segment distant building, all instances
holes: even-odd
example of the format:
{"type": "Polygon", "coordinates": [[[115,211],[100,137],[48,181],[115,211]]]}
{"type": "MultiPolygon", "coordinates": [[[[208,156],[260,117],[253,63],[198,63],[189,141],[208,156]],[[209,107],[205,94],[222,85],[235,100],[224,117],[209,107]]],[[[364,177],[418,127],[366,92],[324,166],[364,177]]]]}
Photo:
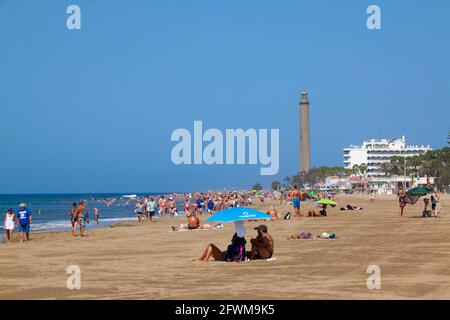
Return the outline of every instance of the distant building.
{"type": "Polygon", "coordinates": [[[380,163],[389,162],[391,157],[395,156],[408,157],[425,154],[428,151],[433,149],[429,146],[416,146],[406,145],[405,137],[403,136],[402,138],[389,140],[385,139],[373,139],[364,141],[362,146],[351,146],[343,149],[344,163],[344,167],[350,169],[355,165],[367,164],[368,168],[367,177],[382,177],[384,174],[380,170],[380,163]]]}

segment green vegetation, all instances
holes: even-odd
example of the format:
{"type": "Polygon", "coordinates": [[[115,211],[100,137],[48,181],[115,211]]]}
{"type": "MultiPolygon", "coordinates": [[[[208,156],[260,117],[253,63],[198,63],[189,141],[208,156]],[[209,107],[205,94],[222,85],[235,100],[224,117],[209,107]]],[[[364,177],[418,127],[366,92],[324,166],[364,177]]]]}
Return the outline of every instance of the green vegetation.
{"type": "Polygon", "coordinates": [[[262,185],[259,183],[257,183],[253,185],[252,189],[255,190],[259,191],[263,189],[262,185]]]}

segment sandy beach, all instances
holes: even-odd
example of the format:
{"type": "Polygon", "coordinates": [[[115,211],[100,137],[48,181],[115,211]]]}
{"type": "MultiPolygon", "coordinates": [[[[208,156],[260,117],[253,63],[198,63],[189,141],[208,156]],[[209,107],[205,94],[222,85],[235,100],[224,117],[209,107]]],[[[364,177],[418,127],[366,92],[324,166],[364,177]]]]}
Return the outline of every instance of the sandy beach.
{"type": "MultiPolygon", "coordinates": [[[[170,225],[183,223],[184,219],[143,223],[127,222],[103,229],[89,230],[86,238],[72,237],[69,231],[33,234],[30,243],[0,244],[0,299],[265,299],[450,299],[450,220],[447,214],[450,207],[450,196],[442,196],[441,203],[446,211],[441,218],[420,218],[423,207],[421,200],[415,205],[406,207],[406,217],[400,218],[396,196],[378,196],[374,204],[369,204],[369,196],[337,196],[338,208],[330,209],[328,217],[271,221],[266,223],[275,241],[275,261],[254,261],[242,263],[206,262],[193,261],[209,243],[214,243],[225,250],[234,231],[233,224],[225,224],[225,229],[181,232],[169,232],[170,225]],[[310,231],[314,233],[335,232],[339,239],[287,240],[290,235],[301,231],[310,231]],[[78,265],[81,269],[81,290],[66,289],[67,270],[68,265],[78,265]],[[368,265],[378,265],[381,269],[381,290],[369,290],[366,286],[368,265]],[[365,211],[338,211],[339,207],[349,203],[362,206],[365,211]]],[[[247,241],[255,234],[256,222],[247,223],[247,241]]],[[[287,206],[277,207],[283,213],[293,209],[287,206]]],[[[267,201],[264,205],[258,204],[257,208],[266,208],[272,203],[267,201]]]]}

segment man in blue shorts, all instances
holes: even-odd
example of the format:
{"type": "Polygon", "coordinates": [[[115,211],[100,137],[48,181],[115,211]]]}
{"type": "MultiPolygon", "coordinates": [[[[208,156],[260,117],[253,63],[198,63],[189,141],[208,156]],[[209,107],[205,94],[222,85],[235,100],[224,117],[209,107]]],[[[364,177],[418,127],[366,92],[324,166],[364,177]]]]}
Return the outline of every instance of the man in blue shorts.
{"type": "Polygon", "coordinates": [[[21,203],[19,206],[19,212],[18,210],[17,215],[19,222],[19,227],[20,241],[23,241],[23,236],[25,232],[27,240],[28,241],[30,240],[29,235],[30,230],[30,226],[32,222],[32,215],[31,211],[27,209],[25,203],[21,203]]]}
{"type": "Polygon", "coordinates": [[[292,199],[293,205],[295,212],[295,216],[301,216],[300,207],[300,203],[301,193],[297,185],[294,185],[294,189],[291,193],[291,197],[292,199]]]}

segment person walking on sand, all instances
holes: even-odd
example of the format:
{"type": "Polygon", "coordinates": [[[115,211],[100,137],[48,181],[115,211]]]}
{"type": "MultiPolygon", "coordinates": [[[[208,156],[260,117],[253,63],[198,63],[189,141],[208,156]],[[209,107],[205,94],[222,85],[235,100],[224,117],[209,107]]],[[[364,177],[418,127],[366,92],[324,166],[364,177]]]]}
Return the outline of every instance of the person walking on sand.
{"type": "Polygon", "coordinates": [[[372,189],[370,191],[370,203],[373,204],[375,200],[375,191],[376,190],[372,189]]]}
{"type": "Polygon", "coordinates": [[[398,199],[400,208],[400,214],[402,218],[403,216],[404,207],[406,206],[406,200],[405,202],[406,195],[403,188],[401,187],[400,187],[397,194],[398,199]]]}
{"type": "Polygon", "coordinates": [[[207,210],[208,214],[213,214],[214,208],[214,202],[211,197],[210,197],[207,203],[207,210]]]}
{"type": "Polygon", "coordinates": [[[190,214],[191,209],[191,205],[190,201],[188,197],[186,197],[184,203],[184,211],[186,216],[189,216],[190,214]]]}
{"type": "Polygon", "coordinates": [[[147,202],[146,209],[149,215],[149,218],[151,222],[154,222],[154,219],[153,221],[156,211],[156,202],[153,197],[150,197],[149,201],[147,202]]]}
{"type": "Polygon", "coordinates": [[[169,208],[170,217],[174,217],[176,212],[176,204],[175,200],[171,197],[170,196],[168,204],[169,208]]]}
{"type": "Polygon", "coordinates": [[[69,210],[69,214],[68,212],[71,221],[72,231],[72,233],[74,233],[75,223],[75,219],[77,203],[73,201],[72,206],[69,210]]]}
{"type": "Polygon", "coordinates": [[[138,200],[136,206],[135,212],[138,218],[138,222],[143,222],[145,213],[145,206],[142,202],[142,200],[138,200]]]}
{"type": "Polygon", "coordinates": [[[301,216],[300,207],[300,201],[301,193],[297,185],[294,185],[294,189],[291,193],[291,197],[292,199],[293,205],[295,212],[295,216],[301,216]]]}
{"type": "Polygon", "coordinates": [[[32,215],[31,211],[26,208],[26,204],[22,202],[19,206],[19,210],[17,214],[17,217],[19,221],[19,230],[20,240],[22,243],[23,239],[23,235],[25,234],[28,242],[30,239],[30,235],[29,237],[30,230],[30,226],[32,223],[32,215]]]}
{"type": "Polygon", "coordinates": [[[8,242],[12,242],[13,240],[13,232],[15,228],[16,218],[14,213],[12,209],[9,209],[5,215],[4,222],[4,228],[6,231],[7,240],[8,242]]]}
{"type": "MultiPolygon", "coordinates": [[[[84,201],[80,200],[78,205],[76,209],[76,216],[80,231],[80,236],[83,237],[86,226],[86,225],[89,221],[89,213],[88,213],[86,205],[85,206],[84,201]]],[[[75,234],[73,235],[76,235],[76,231],[75,229],[75,234]]]]}
{"type": "Polygon", "coordinates": [[[166,213],[167,209],[167,200],[164,195],[162,195],[158,203],[158,205],[160,209],[160,213],[161,217],[164,217],[166,213]]]}

